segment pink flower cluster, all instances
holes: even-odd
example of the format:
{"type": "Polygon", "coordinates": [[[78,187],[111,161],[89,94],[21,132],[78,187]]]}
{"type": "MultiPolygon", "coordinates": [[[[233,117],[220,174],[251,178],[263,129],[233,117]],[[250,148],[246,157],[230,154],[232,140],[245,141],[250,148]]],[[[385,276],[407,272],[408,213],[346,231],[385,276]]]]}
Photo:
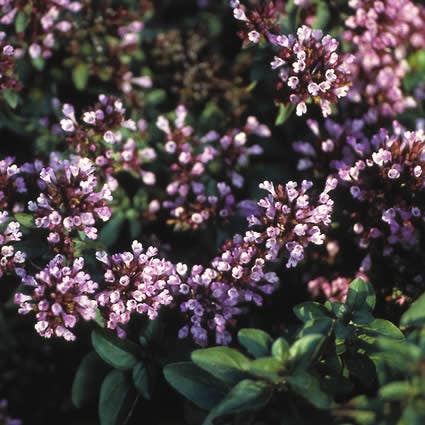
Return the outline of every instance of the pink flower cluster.
{"type": "Polygon", "coordinates": [[[279,81],[277,85],[277,101],[286,104],[291,103],[296,105],[296,113],[299,117],[307,112],[307,102],[312,102],[320,105],[324,117],[332,114],[331,105],[337,102],[339,98],[345,97],[349,91],[350,85],[351,64],[355,60],[352,55],[339,54],[337,50],[339,46],[338,41],[329,35],[324,36],[322,30],[314,30],[307,26],[298,27],[296,36],[291,35],[287,36],[283,35],[276,36],[272,42],[280,48],[271,65],[272,69],[279,69],[279,81]]]}
{"type": "Polygon", "coordinates": [[[256,7],[248,8],[241,4],[239,0],[231,0],[230,5],[233,9],[233,14],[236,20],[243,21],[245,27],[240,33],[241,37],[247,42],[258,43],[262,38],[268,41],[269,35],[279,33],[278,22],[286,13],[285,7],[286,5],[284,1],[276,0],[258,1],[256,7]]]}
{"type": "Polygon", "coordinates": [[[12,45],[5,41],[6,34],[4,32],[0,32],[0,94],[2,90],[9,90],[16,91],[20,89],[21,85],[17,78],[14,74],[15,64],[15,50],[12,45]]]}
{"type": "MultiPolygon", "coordinates": [[[[331,105],[337,103],[338,99],[346,96],[351,84],[354,55],[338,53],[339,45],[338,41],[329,35],[324,35],[321,30],[314,30],[305,24],[298,28],[296,35],[283,35],[275,24],[278,19],[279,11],[273,2],[268,2],[263,6],[253,11],[248,11],[237,1],[231,1],[234,16],[237,20],[242,21],[248,30],[247,39],[253,43],[258,43],[262,37],[279,50],[271,63],[272,70],[279,70],[278,81],[276,88],[276,101],[285,105],[291,104],[296,106],[296,113],[299,117],[307,112],[307,103],[313,102],[319,105],[325,117],[331,114],[331,105]]],[[[299,6],[304,7],[304,3],[299,6]]]]}
{"type": "MultiPolygon", "coordinates": [[[[235,317],[243,311],[243,305],[252,302],[261,306],[264,294],[271,294],[277,288],[278,280],[276,273],[267,270],[268,263],[277,261],[283,251],[287,257],[287,267],[294,267],[304,258],[306,246],[323,244],[325,237],[323,231],[329,224],[334,202],[329,198],[329,192],[335,188],[336,179],[329,179],[323,192],[317,196],[310,196],[311,183],[304,180],[299,187],[294,181],[276,188],[269,182],[265,182],[260,186],[269,192],[268,196],[259,201],[255,213],[248,218],[250,229],[243,235],[236,235],[224,244],[219,255],[212,260],[207,267],[195,265],[190,268],[182,263],[174,264],[158,257],[158,249],[151,247],[145,250],[138,241],[133,242],[131,251],[109,255],[105,252],[97,252],[96,257],[104,266],[105,271],[102,284],[95,294],[97,304],[108,328],[116,330],[119,336],[125,336],[124,326],[130,321],[132,313],[146,315],[153,320],[162,306],[177,304],[189,322],[178,332],[181,338],[191,335],[197,344],[206,345],[211,333],[215,333],[215,341],[220,344],[227,344],[232,339],[228,328],[235,323],[235,317]]],[[[33,298],[18,295],[17,302],[21,304],[21,312],[29,311],[33,298]]],[[[38,325],[44,329],[50,329],[46,324],[38,325]]]]}
{"type": "Polygon", "coordinates": [[[84,258],[75,258],[69,265],[63,255],[57,255],[49,262],[47,266],[33,277],[27,275],[23,280],[30,294],[19,292],[15,295],[15,302],[19,307],[19,313],[25,315],[34,312],[36,319],[35,329],[42,337],[51,338],[52,336],[61,337],[71,342],[76,338],[72,330],[81,318],[87,321],[95,319],[97,304],[93,296],[98,286],[84,270],[84,258]]]}
{"type": "Polygon", "coordinates": [[[145,252],[141,243],[135,240],[132,244],[132,251],[109,255],[105,252],[97,252],[96,258],[103,263],[105,270],[102,286],[96,297],[101,313],[105,320],[106,326],[110,329],[117,330],[119,336],[125,336],[125,331],[121,328],[128,323],[133,312],[146,315],[152,320],[156,318],[159,310],[162,306],[170,304],[173,300],[171,290],[182,283],[179,276],[180,265],[176,266],[168,261],[158,258],[158,250],[153,247],[148,247],[145,252]]]}
{"type": "Polygon", "coordinates": [[[328,280],[327,278],[321,276],[312,280],[308,284],[308,289],[313,298],[323,297],[328,300],[332,302],[339,302],[344,303],[346,299],[348,292],[349,286],[352,279],[344,277],[338,277],[332,280],[328,280]]]}
{"type": "Polygon", "coordinates": [[[55,246],[59,252],[65,255],[73,255],[72,231],[83,231],[86,237],[93,240],[97,239],[97,222],[107,222],[111,216],[111,210],[107,203],[113,199],[109,188],[105,183],[100,189],[95,166],[88,158],[74,157],[69,160],[61,160],[58,153],[52,153],[49,166],[42,168],[39,173],[38,185],[40,192],[37,198],[33,201],[29,201],[28,208],[35,218],[35,226],[49,230],[48,241],[55,246]]]}
{"type": "Polygon", "coordinates": [[[22,425],[22,421],[18,419],[14,419],[9,416],[8,415],[8,402],[5,400],[0,400],[0,424],[3,425],[22,425]]]}
{"type": "Polygon", "coordinates": [[[215,341],[219,344],[230,343],[231,335],[228,329],[235,321],[235,316],[242,312],[244,303],[263,304],[263,294],[270,294],[277,288],[278,278],[274,272],[267,271],[268,263],[277,261],[282,252],[287,258],[286,268],[294,267],[304,259],[305,250],[310,244],[322,245],[326,237],[322,232],[330,223],[330,217],[334,204],[328,193],[336,187],[336,179],[331,178],[327,182],[324,190],[318,197],[310,195],[311,182],[303,181],[299,187],[294,181],[275,188],[271,182],[264,182],[260,187],[268,191],[269,195],[258,202],[257,211],[248,218],[250,229],[243,235],[238,235],[224,244],[220,254],[212,260],[208,267],[193,266],[185,284],[179,287],[180,296],[184,298],[180,303],[180,310],[187,315],[189,323],[180,330],[179,337],[185,337],[190,334],[198,345],[207,345],[210,331],[215,333],[215,341]]]}
{"type": "Polygon", "coordinates": [[[359,238],[359,246],[367,249],[373,240],[384,238],[384,255],[390,255],[394,245],[399,244],[405,247],[413,247],[418,243],[417,231],[425,219],[425,133],[421,130],[414,132],[404,131],[399,125],[395,125],[395,134],[389,134],[384,128],[370,140],[370,149],[366,152],[350,167],[342,166],[339,171],[339,178],[348,185],[351,196],[357,202],[350,217],[354,220],[353,231],[359,238]]]}
{"type": "Polygon", "coordinates": [[[381,117],[392,117],[415,105],[414,98],[403,94],[403,79],[409,69],[406,59],[409,53],[425,47],[425,35],[423,29],[423,24],[425,17],[425,7],[408,0],[350,0],[349,4],[356,12],[345,21],[347,29],[344,34],[344,39],[355,45],[357,61],[353,66],[353,74],[356,82],[349,96],[353,103],[370,105],[365,114],[365,119],[370,122],[375,122],[381,117]]]}
{"type": "Polygon", "coordinates": [[[178,228],[196,228],[203,223],[216,216],[229,217],[237,205],[234,191],[241,188],[244,183],[244,177],[238,172],[248,165],[250,157],[261,154],[263,150],[259,144],[248,145],[250,136],[265,138],[270,136],[270,130],[264,125],[259,123],[255,117],[249,116],[243,129],[231,129],[223,137],[213,130],[202,137],[197,137],[193,128],[186,123],[187,111],[184,106],[179,106],[176,111],[176,118],[172,127],[167,118],[160,116],[157,121],[157,127],[166,134],[166,141],[164,147],[167,156],[164,160],[171,161],[171,181],[166,188],[168,198],[162,204],[164,208],[170,210],[172,218],[169,222],[173,223],[178,228]],[[213,171],[211,167],[214,161],[221,160],[219,170],[213,171]],[[210,192],[211,184],[215,190],[210,192]]]}
{"type": "Polygon", "coordinates": [[[14,221],[10,221],[7,211],[2,211],[0,215],[0,278],[6,273],[15,272],[21,276],[25,276],[24,265],[26,257],[25,252],[16,251],[12,243],[21,240],[22,234],[19,223],[14,221]]]}
{"type": "Polygon", "coordinates": [[[28,48],[29,55],[34,59],[41,57],[46,58],[50,57],[58,34],[67,33],[73,28],[73,21],[72,14],[68,16],[67,12],[77,12],[81,10],[83,4],[79,1],[67,0],[35,0],[31,3],[31,7],[27,8],[27,3],[20,0],[1,0],[0,5],[0,25],[17,25],[18,18],[22,23],[22,13],[28,22],[24,27],[19,29],[16,35],[18,40],[25,49],[28,48]]]}
{"type": "Polygon", "coordinates": [[[80,120],[76,119],[74,106],[67,104],[63,106],[64,117],[60,123],[62,128],[66,135],[66,139],[71,149],[75,150],[80,155],[86,155],[103,171],[107,180],[111,180],[112,174],[123,170],[133,173],[136,177],[141,178],[146,185],[153,185],[157,181],[154,173],[144,169],[143,164],[150,162],[157,157],[155,151],[151,148],[143,145],[143,133],[147,125],[142,119],[137,123],[130,119],[125,118],[126,111],[121,100],[111,96],[100,95],[99,100],[95,105],[84,112],[80,120]]]}

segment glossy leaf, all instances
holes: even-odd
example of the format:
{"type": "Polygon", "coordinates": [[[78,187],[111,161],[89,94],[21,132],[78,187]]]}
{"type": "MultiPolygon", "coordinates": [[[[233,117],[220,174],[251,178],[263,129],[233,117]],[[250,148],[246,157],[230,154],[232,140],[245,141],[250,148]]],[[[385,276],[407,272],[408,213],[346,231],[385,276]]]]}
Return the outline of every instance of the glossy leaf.
{"type": "Polygon", "coordinates": [[[261,330],[257,329],[241,329],[238,333],[238,339],[241,345],[253,356],[257,358],[262,357],[269,355],[270,351],[270,347],[272,342],[272,338],[265,332],[261,330]]]}
{"type": "Polygon", "coordinates": [[[118,338],[109,331],[102,329],[97,329],[92,332],[92,343],[95,350],[102,359],[113,367],[120,370],[128,370],[133,368],[139,361],[139,354],[137,345],[127,340],[118,338]]]}

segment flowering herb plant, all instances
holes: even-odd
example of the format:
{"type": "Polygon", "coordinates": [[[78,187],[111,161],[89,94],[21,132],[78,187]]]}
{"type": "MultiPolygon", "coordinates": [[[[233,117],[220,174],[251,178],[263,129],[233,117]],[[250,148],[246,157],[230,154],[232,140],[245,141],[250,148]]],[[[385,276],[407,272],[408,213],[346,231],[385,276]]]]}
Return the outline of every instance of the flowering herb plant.
{"type": "Polygon", "coordinates": [[[0,425],[77,424],[125,425],[130,424],[278,425],[305,424],[407,425],[424,423],[425,233],[425,3],[419,0],[157,0],[0,0],[0,267],[0,425]]]}

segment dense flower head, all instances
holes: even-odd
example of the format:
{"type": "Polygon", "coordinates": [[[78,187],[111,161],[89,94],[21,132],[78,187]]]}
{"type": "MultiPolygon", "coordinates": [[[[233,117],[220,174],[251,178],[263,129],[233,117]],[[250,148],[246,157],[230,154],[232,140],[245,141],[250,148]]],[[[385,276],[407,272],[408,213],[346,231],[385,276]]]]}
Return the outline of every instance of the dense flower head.
{"type": "Polygon", "coordinates": [[[126,111],[121,100],[113,96],[99,95],[98,102],[84,111],[81,118],[77,120],[74,107],[69,104],[64,104],[62,110],[64,117],[60,122],[62,130],[66,133],[66,140],[70,147],[80,155],[84,155],[90,158],[104,173],[107,180],[111,180],[112,174],[123,170],[131,172],[137,177],[142,179],[145,184],[150,185],[155,184],[156,180],[154,173],[144,169],[143,164],[148,163],[156,158],[156,152],[150,147],[140,147],[138,141],[145,129],[146,124],[142,119],[137,123],[131,119],[126,119],[126,111]]]}
{"type": "Polygon", "coordinates": [[[341,54],[337,52],[339,45],[338,41],[329,35],[324,36],[322,30],[314,30],[307,26],[303,26],[297,29],[297,35],[281,35],[274,38],[273,43],[279,47],[279,51],[271,64],[272,69],[279,69],[279,81],[277,85],[277,101],[286,104],[291,103],[296,106],[296,112],[299,116],[305,114],[307,110],[307,102],[312,101],[320,105],[322,112],[325,117],[331,114],[331,105],[336,103],[338,99],[346,96],[350,86],[350,65],[354,60],[354,56],[341,54]]]}
{"type": "Polygon", "coordinates": [[[248,165],[250,157],[262,153],[262,148],[259,144],[248,145],[248,140],[251,135],[264,138],[270,137],[270,130],[264,125],[259,123],[255,117],[249,116],[243,129],[231,129],[223,137],[213,130],[202,137],[197,136],[194,129],[186,123],[187,111],[184,106],[179,106],[176,111],[176,118],[173,126],[166,117],[160,116],[157,121],[157,127],[166,134],[164,149],[171,163],[171,180],[166,189],[168,197],[163,203],[164,208],[169,209],[172,217],[169,221],[179,228],[196,228],[201,224],[216,216],[229,217],[237,205],[234,191],[244,186],[244,178],[239,172],[248,165]],[[221,161],[218,173],[210,168],[214,161],[221,161]],[[214,192],[208,192],[212,185],[214,192]]]}
{"type": "Polygon", "coordinates": [[[5,400],[0,400],[0,425],[22,425],[22,421],[18,419],[14,419],[9,416],[8,415],[8,402],[5,400]]]}
{"type": "Polygon", "coordinates": [[[15,272],[19,275],[23,276],[25,274],[24,267],[26,256],[22,251],[16,251],[12,243],[22,240],[22,234],[19,223],[15,221],[10,221],[7,211],[1,211],[0,216],[0,278],[6,273],[15,272]]]}
{"type": "Polygon", "coordinates": [[[228,344],[232,338],[229,329],[235,321],[235,316],[243,312],[243,304],[252,303],[262,306],[264,294],[270,294],[276,289],[279,279],[275,273],[267,270],[269,262],[276,262],[282,253],[287,257],[286,268],[294,267],[304,258],[306,246],[323,244],[325,236],[322,232],[330,223],[330,217],[334,204],[328,193],[336,187],[336,179],[330,178],[326,184],[325,190],[317,197],[309,195],[312,183],[304,180],[299,186],[294,181],[275,188],[271,182],[264,182],[260,187],[268,191],[269,195],[259,201],[255,213],[248,218],[250,229],[243,235],[236,235],[224,244],[219,255],[212,260],[208,267],[198,265],[192,267],[186,283],[180,286],[179,291],[183,300],[180,304],[180,308],[188,317],[189,324],[180,329],[179,337],[185,337],[190,334],[199,345],[207,345],[210,331],[215,333],[215,341],[219,344],[228,344]]]}
{"type": "Polygon", "coordinates": [[[110,329],[117,330],[119,336],[123,336],[126,332],[121,328],[130,321],[132,313],[136,313],[146,315],[152,320],[156,318],[159,310],[162,306],[170,304],[173,300],[171,292],[173,287],[178,286],[181,282],[177,267],[172,263],[158,257],[158,250],[152,246],[144,249],[140,242],[134,240],[131,251],[109,255],[105,252],[98,252],[95,257],[102,262],[105,270],[102,286],[96,297],[101,313],[105,320],[106,326],[110,329]]]}
{"type": "Polygon", "coordinates": [[[28,293],[18,292],[15,296],[15,302],[19,307],[19,313],[25,315],[34,312],[36,320],[35,329],[42,337],[50,338],[54,336],[63,338],[69,341],[75,340],[73,329],[81,318],[87,321],[95,319],[97,304],[93,296],[98,286],[84,270],[84,258],[75,258],[69,265],[64,256],[58,254],[49,262],[47,266],[33,277],[28,275],[22,280],[28,288],[28,293]]]}
{"type": "Polygon", "coordinates": [[[407,54],[425,47],[425,37],[423,29],[423,24],[425,17],[425,7],[408,0],[352,0],[348,3],[354,10],[353,14],[345,20],[346,30],[343,38],[352,45],[357,61],[352,67],[355,83],[349,95],[351,101],[360,105],[370,105],[365,114],[365,119],[370,122],[376,122],[381,117],[390,118],[415,105],[414,99],[403,92],[403,79],[409,69],[407,61],[407,54]]]}
{"type": "Polygon", "coordinates": [[[0,25],[8,26],[11,25],[18,25],[17,20],[22,21],[22,13],[28,22],[16,35],[17,40],[21,43],[23,48],[28,48],[29,55],[34,59],[41,57],[46,58],[50,57],[58,35],[69,32],[73,27],[73,13],[81,11],[82,6],[82,2],[71,0],[33,0],[29,8],[27,2],[20,0],[2,0],[0,3],[0,25]]]}
{"type": "Polygon", "coordinates": [[[425,218],[425,135],[423,131],[405,131],[396,123],[393,135],[383,129],[370,139],[370,150],[363,155],[350,166],[341,166],[339,173],[340,179],[348,185],[351,196],[359,207],[350,215],[354,221],[353,232],[359,236],[359,243],[361,247],[368,248],[372,240],[384,238],[384,255],[389,255],[392,251],[392,245],[399,244],[406,247],[417,245],[417,230],[425,218]]]}
{"type": "Polygon", "coordinates": [[[372,124],[379,122],[383,119],[389,119],[405,111],[405,110],[416,106],[416,102],[413,97],[405,93],[403,86],[403,80],[409,68],[406,60],[400,59],[391,64],[385,65],[370,71],[363,68],[362,64],[357,61],[351,65],[352,74],[354,83],[347,96],[347,100],[355,110],[359,108],[361,112],[356,114],[367,123],[372,124]]]}
{"type": "Polygon", "coordinates": [[[15,50],[12,45],[6,42],[5,39],[6,34],[0,31],[0,92],[7,89],[7,90],[18,91],[21,87],[21,83],[17,79],[14,73],[15,69],[15,50]]]}
{"type": "Polygon", "coordinates": [[[83,231],[86,237],[93,240],[97,239],[98,230],[96,226],[98,222],[107,222],[111,216],[111,210],[108,206],[108,202],[112,200],[111,191],[105,183],[100,189],[95,166],[88,158],[73,157],[69,160],[61,160],[58,153],[52,153],[49,165],[40,170],[38,185],[40,192],[37,198],[33,201],[29,201],[28,208],[34,216],[36,227],[49,229],[48,242],[54,246],[62,253],[71,254],[73,249],[71,235],[73,231],[83,231]]]}
{"type": "Polygon", "coordinates": [[[343,36],[346,40],[355,44],[359,50],[359,57],[364,68],[369,71],[376,67],[383,67],[394,62],[394,50],[397,50],[398,59],[405,54],[405,50],[421,48],[425,47],[425,35],[423,29],[423,25],[425,14],[425,9],[422,5],[416,4],[409,0],[349,0],[349,6],[354,10],[354,14],[348,17],[345,23],[347,30],[343,36]]]}

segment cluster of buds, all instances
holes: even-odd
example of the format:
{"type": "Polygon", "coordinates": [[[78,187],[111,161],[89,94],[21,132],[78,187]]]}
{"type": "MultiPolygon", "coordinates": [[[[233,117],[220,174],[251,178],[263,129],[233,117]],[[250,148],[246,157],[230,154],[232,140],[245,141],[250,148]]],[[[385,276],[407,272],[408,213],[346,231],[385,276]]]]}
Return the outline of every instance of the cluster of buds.
{"type": "Polygon", "coordinates": [[[143,146],[142,136],[147,124],[142,119],[138,122],[125,118],[126,111],[121,100],[111,96],[100,95],[97,103],[83,113],[80,120],[76,119],[74,107],[68,103],[63,106],[64,117],[61,121],[61,126],[66,135],[66,140],[71,149],[80,155],[84,155],[92,160],[99,169],[103,170],[106,179],[111,179],[112,174],[123,170],[131,172],[136,178],[141,178],[146,185],[153,185],[156,181],[155,175],[150,171],[145,170],[142,165],[151,161],[156,157],[155,151],[151,148],[143,146]]]}
{"type": "Polygon", "coordinates": [[[181,285],[179,289],[181,298],[180,308],[188,317],[189,324],[180,329],[179,336],[183,338],[190,334],[198,345],[207,345],[210,332],[215,333],[215,341],[219,344],[228,344],[232,338],[228,328],[234,324],[236,315],[242,313],[244,303],[263,304],[263,295],[272,293],[277,288],[278,278],[274,272],[267,271],[268,263],[278,261],[279,256],[284,253],[287,258],[286,268],[295,267],[304,257],[307,245],[323,245],[325,238],[323,231],[330,223],[330,218],[333,208],[333,203],[328,193],[336,187],[336,179],[330,178],[327,182],[324,190],[317,198],[308,194],[313,184],[304,180],[299,187],[294,181],[275,188],[271,182],[265,182],[259,186],[268,191],[269,195],[258,202],[256,211],[248,219],[250,229],[243,235],[238,235],[224,244],[219,255],[212,260],[208,267],[193,266],[185,284],[181,285]]]}
{"type": "Polygon", "coordinates": [[[395,133],[390,135],[384,128],[370,140],[370,151],[365,154],[350,167],[342,166],[339,171],[339,178],[348,185],[351,196],[356,202],[351,218],[355,221],[353,228],[354,233],[359,236],[359,244],[361,248],[369,248],[373,239],[384,240],[383,256],[390,255],[393,251],[393,245],[399,245],[410,248],[418,244],[418,232],[425,218],[424,192],[425,188],[425,135],[422,130],[414,132],[403,131],[399,125],[395,125],[395,133]]]}
{"type": "Polygon", "coordinates": [[[22,425],[22,421],[18,419],[14,419],[9,416],[8,415],[8,402],[5,400],[0,400],[0,424],[3,425],[22,425]]]}
{"type": "Polygon", "coordinates": [[[350,93],[350,100],[356,103],[370,105],[365,114],[365,119],[371,122],[375,122],[381,117],[390,118],[402,112],[407,108],[415,106],[415,100],[403,93],[403,79],[409,68],[406,59],[408,54],[425,46],[425,35],[423,29],[423,22],[425,18],[425,7],[414,3],[409,0],[350,0],[349,4],[356,12],[347,18],[344,39],[355,45],[357,61],[353,66],[356,83],[350,93]]]}
{"type": "Polygon", "coordinates": [[[80,11],[82,7],[82,2],[70,0],[35,0],[30,4],[20,0],[3,0],[0,3],[0,25],[8,26],[13,24],[17,28],[16,41],[22,47],[28,50],[29,55],[34,59],[41,57],[46,58],[51,56],[58,34],[69,33],[73,27],[74,13],[80,11]],[[25,26],[21,28],[20,23],[25,21],[29,22],[25,26]]]}
{"type": "Polygon", "coordinates": [[[123,93],[129,103],[140,105],[143,98],[136,92],[140,88],[145,89],[151,87],[152,83],[150,77],[146,75],[133,75],[134,63],[140,70],[142,56],[140,47],[141,37],[144,27],[144,21],[149,17],[149,13],[152,6],[148,0],[141,0],[125,6],[108,2],[99,2],[91,0],[84,2],[85,12],[78,17],[78,28],[71,33],[66,47],[69,54],[64,61],[65,67],[74,69],[82,64],[86,67],[89,75],[97,78],[102,81],[107,81],[113,83],[117,89],[123,93]],[[84,49],[80,49],[83,44],[84,49]]]}
{"type": "Polygon", "coordinates": [[[169,199],[163,201],[163,208],[170,210],[171,216],[170,223],[175,224],[177,228],[196,228],[203,223],[214,217],[229,217],[236,206],[234,190],[243,187],[244,179],[238,171],[242,168],[247,166],[250,156],[262,154],[262,148],[257,144],[247,146],[248,136],[253,135],[264,138],[270,136],[270,131],[266,126],[259,123],[255,117],[249,117],[243,129],[232,129],[222,137],[215,131],[210,132],[200,138],[195,135],[192,127],[186,124],[187,111],[185,107],[179,106],[176,111],[176,118],[172,129],[169,120],[162,116],[158,118],[157,127],[165,133],[166,139],[164,150],[172,159],[171,168],[171,180],[166,189],[169,199]],[[211,182],[216,189],[215,193],[207,193],[211,182]],[[216,163],[216,171],[211,166],[216,159],[222,159],[222,164],[216,163]]]}
{"type": "Polygon", "coordinates": [[[25,274],[24,265],[26,257],[25,253],[19,251],[15,251],[15,247],[11,244],[14,242],[20,241],[22,237],[22,234],[19,223],[14,221],[10,221],[7,211],[0,212],[0,225],[1,229],[0,234],[0,278],[6,273],[14,272],[20,276],[24,276],[25,274]]]}
{"type": "Polygon", "coordinates": [[[9,90],[16,91],[21,88],[21,83],[16,79],[18,78],[14,75],[15,65],[15,50],[12,45],[8,44],[5,40],[6,35],[4,32],[0,32],[0,93],[4,90],[9,90]]]}
{"type": "Polygon", "coordinates": [[[40,192],[36,200],[28,202],[28,208],[35,218],[35,227],[49,229],[48,242],[55,247],[57,251],[65,255],[72,255],[73,250],[72,231],[83,231],[86,237],[93,240],[97,239],[97,231],[96,222],[107,222],[111,216],[111,211],[107,203],[112,200],[111,191],[106,184],[99,189],[98,179],[95,173],[96,169],[93,163],[88,158],[74,157],[69,161],[60,159],[58,154],[52,153],[49,166],[40,169],[38,185],[40,192]]]}
{"type": "Polygon", "coordinates": [[[241,4],[239,0],[230,0],[230,5],[233,9],[233,14],[236,20],[242,21],[245,25],[244,29],[239,34],[243,40],[253,43],[259,43],[261,39],[269,40],[270,36],[273,37],[273,35],[279,33],[278,21],[286,14],[286,1],[277,0],[257,1],[255,7],[247,8],[241,4]]]}
{"type": "Polygon", "coordinates": [[[104,265],[105,271],[101,290],[97,293],[96,298],[107,328],[116,330],[119,336],[125,336],[125,332],[122,327],[129,322],[132,313],[136,313],[146,315],[152,320],[156,318],[159,310],[162,306],[170,304],[173,300],[171,289],[181,284],[180,271],[187,268],[180,264],[176,266],[171,262],[158,258],[158,250],[152,246],[145,250],[140,242],[134,240],[131,252],[124,252],[110,256],[105,252],[97,252],[96,257],[104,265]]]}
{"type": "Polygon", "coordinates": [[[348,292],[351,279],[344,277],[338,277],[332,280],[330,280],[322,276],[320,276],[308,282],[308,289],[312,297],[315,298],[323,297],[328,300],[332,302],[339,302],[344,303],[346,299],[348,292]]]}
{"type": "Polygon", "coordinates": [[[237,55],[231,63],[225,61],[222,54],[211,48],[211,40],[214,35],[199,24],[189,31],[173,29],[158,33],[154,40],[147,42],[146,52],[149,57],[149,65],[152,72],[155,87],[162,88],[174,96],[179,102],[191,108],[198,106],[204,107],[207,102],[216,103],[224,113],[228,113],[236,117],[240,116],[246,106],[245,100],[249,97],[248,82],[246,75],[250,65],[250,60],[243,55],[237,55]]]}
{"type": "Polygon", "coordinates": [[[34,312],[36,319],[35,330],[45,338],[60,337],[72,342],[76,337],[72,330],[81,318],[86,321],[94,320],[96,313],[97,304],[93,296],[98,286],[84,270],[84,258],[75,258],[69,265],[62,255],[57,255],[49,262],[47,266],[33,277],[26,275],[23,281],[28,288],[28,293],[17,292],[13,301],[19,306],[19,313],[25,315],[34,312]]]}

